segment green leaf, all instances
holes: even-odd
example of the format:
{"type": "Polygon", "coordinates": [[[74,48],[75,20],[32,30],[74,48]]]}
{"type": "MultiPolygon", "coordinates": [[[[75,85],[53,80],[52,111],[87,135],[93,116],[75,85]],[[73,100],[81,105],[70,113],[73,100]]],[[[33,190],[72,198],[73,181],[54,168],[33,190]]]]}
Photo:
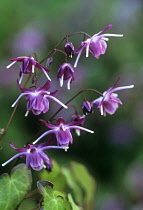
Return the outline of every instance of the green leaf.
{"type": "Polygon", "coordinates": [[[56,179],[57,177],[60,173],[60,167],[56,161],[54,160],[52,160],[53,168],[51,172],[47,172],[47,170],[42,170],[40,173],[40,179],[43,180],[48,180],[52,182],[52,180],[56,179]]]}
{"type": "Polygon", "coordinates": [[[71,190],[72,190],[73,194],[74,197],[77,203],[81,205],[83,201],[84,197],[83,199],[83,192],[81,188],[79,186],[70,169],[63,167],[62,169],[62,173],[63,173],[66,179],[68,185],[71,190]]]}
{"type": "Polygon", "coordinates": [[[19,210],[29,210],[36,209],[37,208],[37,204],[36,201],[30,199],[26,199],[22,201],[18,209],[19,210]]]}
{"type": "Polygon", "coordinates": [[[72,210],[71,206],[70,205],[70,204],[66,198],[66,195],[63,193],[56,191],[53,190],[53,184],[50,182],[43,180],[41,180],[37,182],[38,189],[41,191],[44,197],[44,200],[43,204],[44,210],[72,210]]]}
{"type": "Polygon", "coordinates": [[[25,164],[20,164],[13,168],[10,175],[6,174],[3,174],[0,178],[0,209],[7,210],[14,210],[18,205],[24,197],[28,191],[31,187],[32,177],[31,178],[31,173],[27,168],[25,164]]]}
{"type": "Polygon", "coordinates": [[[80,209],[75,203],[70,193],[68,196],[68,198],[72,206],[72,210],[80,210],[80,209]]]}
{"type": "Polygon", "coordinates": [[[80,186],[83,190],[85,195],[84,198],[84,203],[85,209],[92,209],[93,207],[93,203],[95,195],[95,191],[96,185],[95,181],[91,175],[89,173],[86,167],[83,165],[79,163],[75,162],[71,162],[71,169],[73,177],[74,177],[80,186]]]}
{"type": "Polygon", "coordinates": [[[65,178],[61,172],[60,167],[56,161],[54,160],[52,160],[53,166],[53,170],[50,172],[46,171],[48,170],[43,170],[41,171],[39,176],[40,178],[40,180],[46,180],[51,182],[54,183],[54,189],[62,191],[65,190],[66,186],[66,182],[65,178]]]}

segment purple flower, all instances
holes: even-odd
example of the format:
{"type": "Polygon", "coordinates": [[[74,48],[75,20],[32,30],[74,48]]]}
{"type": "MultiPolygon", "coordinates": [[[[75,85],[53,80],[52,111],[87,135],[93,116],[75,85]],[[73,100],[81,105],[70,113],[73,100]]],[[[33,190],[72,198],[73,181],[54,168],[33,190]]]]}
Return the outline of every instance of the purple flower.
{"type": "Polygon", "coordinates": [[[114,92],[125,89],[133,88],[135,86],[133,85],[129,85],[131,86],[126,86],[118,87],[114,88],[114,86],[110,88],[102,94],[104,95],[100,97],[92,102],[94,104],[100,109],[101,115],[102,115],[106,116],[106,112],[110,114],[110,115],[114,114],[118,107],[118,104],[122,104],[121,100],[118,98],[116,97],[119,96],[115,93],[114,92]]]}
{"type": "Polygon", "coordinates": [[[10,142],[10,146],[18,152],[20,153],[18,154],[17,154],[10,159],[1,165],[4,166],[8,163],[16,158],[23,156],[26,156],[26,164],[28,169],[30,169],[30,167],[37,171],[41,170],[43,168],[47,168],[49,170],[53,169],[52,168],[52,163],[50,159],[43,151],[49,149],[63,149],[67,150],[69,148],[67,147],[53,146],[49,146],[49,143],[44,143],[37,145],[28,144],[27,143],[26,148],[16,148],[12,142],[10,142]]]}
{"type": "Polygon", "coordinates": [[[85,48],[86,48],[86,57],[90,56],[89,55],[89,52],[96,58],[98,59],[99,58],[101,54],[105,54],[107,47],[106,41],[108,41],[108,38],[105,37],[121,37],[124,35],[120,34],[100,34],[111,28],[112,26],[113,25],[109,25],[105,27],[105,29],[94,35],[86,40],[82,42],[81,43],[81,44],[77,50],[75,50],[75,53],[78,53],[78,55],[74,65],[74,67],[77,67],[77,64],[82,53],[85,48]]]}
{"type": "Polygon", "coordinates": [[[63,80],[68,80],[67,83],[67,88],[70,89],[70,84],[74,79],[74,70],[71,64],[69,63],[63,63],[58,70],[57,78],[60,82],[60,85],[62,88],[63,84],[63,80]]]}
{"type": "Polygon", "coordinates": [[[86,100],[82,103],[82,108],[84,115],[88,115],[87,114],[93,113],[93,103],[86,100]]]}
{"type": "Polygon", "coordinates": [[[64,47],[65,51],[67,55],[67,56],[72,58],[74,55],[74,47],[72,43],[70,42],[66,42],[65,46],[64,47]]]}
{"type": "Polygon", "coordinates": [[[24,57],[19,57],[12,59],[9,60],[14,61],[12,63],[7,66],[7,68],[9,68],[17,62],[22,62],[22,64],[20,66],[20,72],[19,74],[20,78],[19,83],[21,84],[24,74],[28,74],[30,75],[35,73],[35,68],[37,68],[43,71],[43,72],[46,76],[49,79],[47,80],[51,80],[48,75],[47,72],[48,71],[50,70],[46,68],[36,61],[34,59],[32,56],[28,57],[26,56],[22,56],[24,57]]]}
{"type": "Polygon", "coordinates": [[[61,116],[57,121],[56,125],[54,125],[47,123],[43,120],[41,120],[45,125],[47,127],[51,129],[52,130],[47,131],[41,135],[38,139],[33,142],[33,144],[37,143],[40,139],[49,134],[54,133],[56,137],[57,141],[57,144],[61,146],[68,146],[70,142],[71,144],[73,141],[73,140],[70,130],[73,129],[77,129],[86,131],[92,133],[94,133],[95,132],[88,129],[84,128],[78,125],[82,124],[83,121],[84,123],[84,119],[81,119],[77,121],[71,122],[67,124],[65,122],[61,116]]]}
{"type": "Polygon", "coordinates": [[[51,92],[47,91],[50,87],[50,81],[48,80],[45,84],[45,85],[34,90],[29,88],[23,88],[18,84],[19,89],[24,93],[22,93],[20,95],[17,99],[12,105],[12,107],[14,107],[18,101],[19,101],[21,97],[25,95],[27,96],[26,99],[28,101],[27,106],[27,111],[25,115],[26,117],[31,109],[33,113],[33,114],[38,115],[42,113],[40,112],[46,113],[49,109],[49,100],[47,99],[51,99],[55,101],[65,108],[69,108],[67,106],[60,101],[55,97],[53,96],[57,95],[58,91],[57,89],[55,92],[51,92]]]}

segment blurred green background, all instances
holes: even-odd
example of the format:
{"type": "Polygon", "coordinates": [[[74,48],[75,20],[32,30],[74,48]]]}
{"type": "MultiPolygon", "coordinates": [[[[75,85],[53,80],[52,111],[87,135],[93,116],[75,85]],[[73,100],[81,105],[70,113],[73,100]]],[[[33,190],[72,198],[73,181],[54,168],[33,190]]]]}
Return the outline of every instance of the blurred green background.
{"type": "MultiPolygon", "coordinates": [[[[94,135],[82,132],[80,139],[74,134],[74,142],[67,153],[59,151],[57,153],[50,151],[50,155],[56,159],[61,160],[62,164],[71,160],[75,160],[84,163],[95,178],[97,183],[97,189],[95,197],[95,209],[102,210],[143,210],[143,131],[142,127],[143,119],[143,112],[142,108],[143,104],[142,94],[143,86],[143,55],[142,51],[143,39],[143,30],[142,26],[143,20],[143,2],[140,0],[72,0],[23,0],[19,1],[13,0],[0,0],[0,59],[1,63],[0,72],[0,102],[1,106],[0,113],[1,118],[0,127],[5,128],[12,111],[11,105],[16,99],[20,93],[17,88],[16,81],[18,77],[19,69],[18,63],[8,70],[6,67],[9,63],[9,59],[25,55],[29,56],[33,51],[37,54],[39,61],[67,34],[79,31],[83,31],[92,35],[103,29],[110,23],[114,26],[107,32],[111,33],[124,34],[124,38],[110,38],[106,54],[101,56],[98,60],[91,55],[87,58],[82,54],[77,68],[75,72],[75,80],[72,84],[70,94],[66,87],[66,83],[60,91],[58,98],[65,102],[79,90],[87,88],[94,88],[102,92],[112,86],[120,76],[118,86],[135,84],[135,88],[131,90],[125,90],[118,93],[120,98],[123,103],[113,116],[108,115],[104,117],[100,115],[99,110],[95,109],[94,113],[87,117],[85,127],[95,131],[94,135]]],[[[24,117],[26,109],[26,100],[23,98],[14,117],[13,121],[3,143],[1,153],[1,164],[16,153],[9,147],[8,142],[13,141],[16,147],[23,147],[38,131],[41,124],[38,119],[43,118],[47,119],[53,114],[56,107],[52,102],[51,111],[45,116],[33,116],[31,112],[27,118],[24,117]]],[[[54,62],[49,68],[51,77],[56,77],[57,70],[64,61],[63,55],[57,53],[54,62]]],[[[75,35],[69,39],[77,48],[84,37],[81,35],[75,35]]],[[[80,114],[82,114],[81,107],[83,97],[81,94],[72,104],[76,105],[80,114]]],[[[60,112],[68,123],[74,113],[70,107],[68,113],[64,111],[60,112]]],[[[51,86],[51,90],[59,89],[59,84],[55,78],[51,86]]],[[[42,74],[39,78],[40,85],[47,80],[42,74]]],[[[10,167],[7,166],[0,171],[4,172],[10,167]]],[[[76,57],[76,56],[70,61],[73,65],[76,57]]],[[[92,94],[87,94],[89,100],[92,94]]],[[[97,97],[97,95],[93,95],[92,98],[97,97]]],[[[60,50],[64,45],[60,45],[60,50]]]]}

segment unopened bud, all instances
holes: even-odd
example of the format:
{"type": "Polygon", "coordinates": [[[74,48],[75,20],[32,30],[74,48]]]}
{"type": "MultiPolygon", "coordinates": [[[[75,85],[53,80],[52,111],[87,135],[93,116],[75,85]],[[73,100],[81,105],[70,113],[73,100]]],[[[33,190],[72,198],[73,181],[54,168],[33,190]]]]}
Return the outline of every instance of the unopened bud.
{"type": "Polygon", "coordinates": [[[65,51],[67,55],[67,56],[72,58],[74,55],[74,47],[72,43],[71,42],[67,42],[64,47],[65,51]]]}
{"type": "Polygon", "coordinates": [[[86,115],[93,112],[93,103],[88,101],[84,101],[82,104],[82,108],[84,115],[86,115]]]}
{"type": "Polygon", "coordinates": [[[53,61],[53,57],[51,57],[47,59],[46,63],[46,67],[48,67],[53,61]]]}

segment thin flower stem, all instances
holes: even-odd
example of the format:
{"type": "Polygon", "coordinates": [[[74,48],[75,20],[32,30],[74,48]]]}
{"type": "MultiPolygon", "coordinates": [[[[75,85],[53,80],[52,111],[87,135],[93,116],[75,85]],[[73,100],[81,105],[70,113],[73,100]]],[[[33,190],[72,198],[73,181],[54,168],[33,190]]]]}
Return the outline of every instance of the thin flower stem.
{"type": "MultiPolygon", "coordinates": [[[[104,95],[102,93],[96,90],[92,89],[85,89],[87,90],[82,90],[79,92],[68,101],[64,104],[67,105],[69,103],[79,95],[82,93],[86,92],[87,91],[92,91],[97,93],[101,95],[104,95]]],[[[64,108],[62,107],[57,110],[57,112],[47,121],[50,121],[64,108]]]]}
{"type": "Polygon", "coordinates": [[[28,193],[25,197],[26,198],[32,197],[31,196],[36,194],[40,192],[38,191],[40,190],[36,189],[32,191],[28,193]]]}
{"type": "Polygon", "coordinates": [[[67,35],[60,41],[58,43],[45,57],[39,62],[40,64],[44,62],[49,56],[49,55],[53,53],[56,49],[65,39],[68,40],[68,37],[72,36],[76,34],[84,34],[84,36],[92,37],[90,35],[84,32],[77,32],[67,35]]]}
{"type": "Polygon", "coordinates": [[[69,35],[66,35],[69,37],[76,34],[83,34],[89,37],[92,37],[90,35],[84,32],[76,32],[74,33],[73,33],[69,35]]]}
{"type": "MultiPolygon", "coordinates": [[[[86,92],[87,91],[92,91],[97,93],[101,95],[104,95],[102,93],[94,89],[85,89],[87,90],[82,90],[79,92],[68,101],[64,104],[67,105],[69,103],[79,95],[82,93],[86,92]]],[[[48,120],[48,122],[52,121],[57,114],[64,108],[62,107],[60,108],[59,108],[55,114],[48,120]]],[[[45,126],[43,125],[41,128],[31,140],[32,143],[36,137],[40,134],[42,130],[45,126]]]]}
{"type": "Polygon", "coordinates": [[[48,58],[50,54],[54,52],[57,47],[63,42],[66,37],[65,37],[59,42],[58,43],[54,48],[55,49],[53,49],[48,53],[46,57],[45,57],[39,62],[40,64],[48,58]]]}
{"type": "MultiPolygon", "coordinates": [[[[0,139],[0,146],[2,143],[2,141],[8,130],[13,118],[19,104],[20,100],[19,100],[17,104],[15,106],[11,115],[7,124],[4,132],[1,138],[0,139]]],[[[29,75],[23,87],[24,88],[25,88],[31,76],[32,75],[29,75]]]]}
{"type": "Polygon", "coordinates": [[[75,114],[78,115],[78,112],[75,106],[73,105],[68,105],[68,107],[73,107],[74,111],[75,109],[75,114]]]}
{"type": "Polygon", "coordinates": [[[65,62],[67,62],[67,56],[65,52],[59,49],[55,49],[55,52],[57,52],[57,51],[62,53],[65,57],[65,62]]]}

